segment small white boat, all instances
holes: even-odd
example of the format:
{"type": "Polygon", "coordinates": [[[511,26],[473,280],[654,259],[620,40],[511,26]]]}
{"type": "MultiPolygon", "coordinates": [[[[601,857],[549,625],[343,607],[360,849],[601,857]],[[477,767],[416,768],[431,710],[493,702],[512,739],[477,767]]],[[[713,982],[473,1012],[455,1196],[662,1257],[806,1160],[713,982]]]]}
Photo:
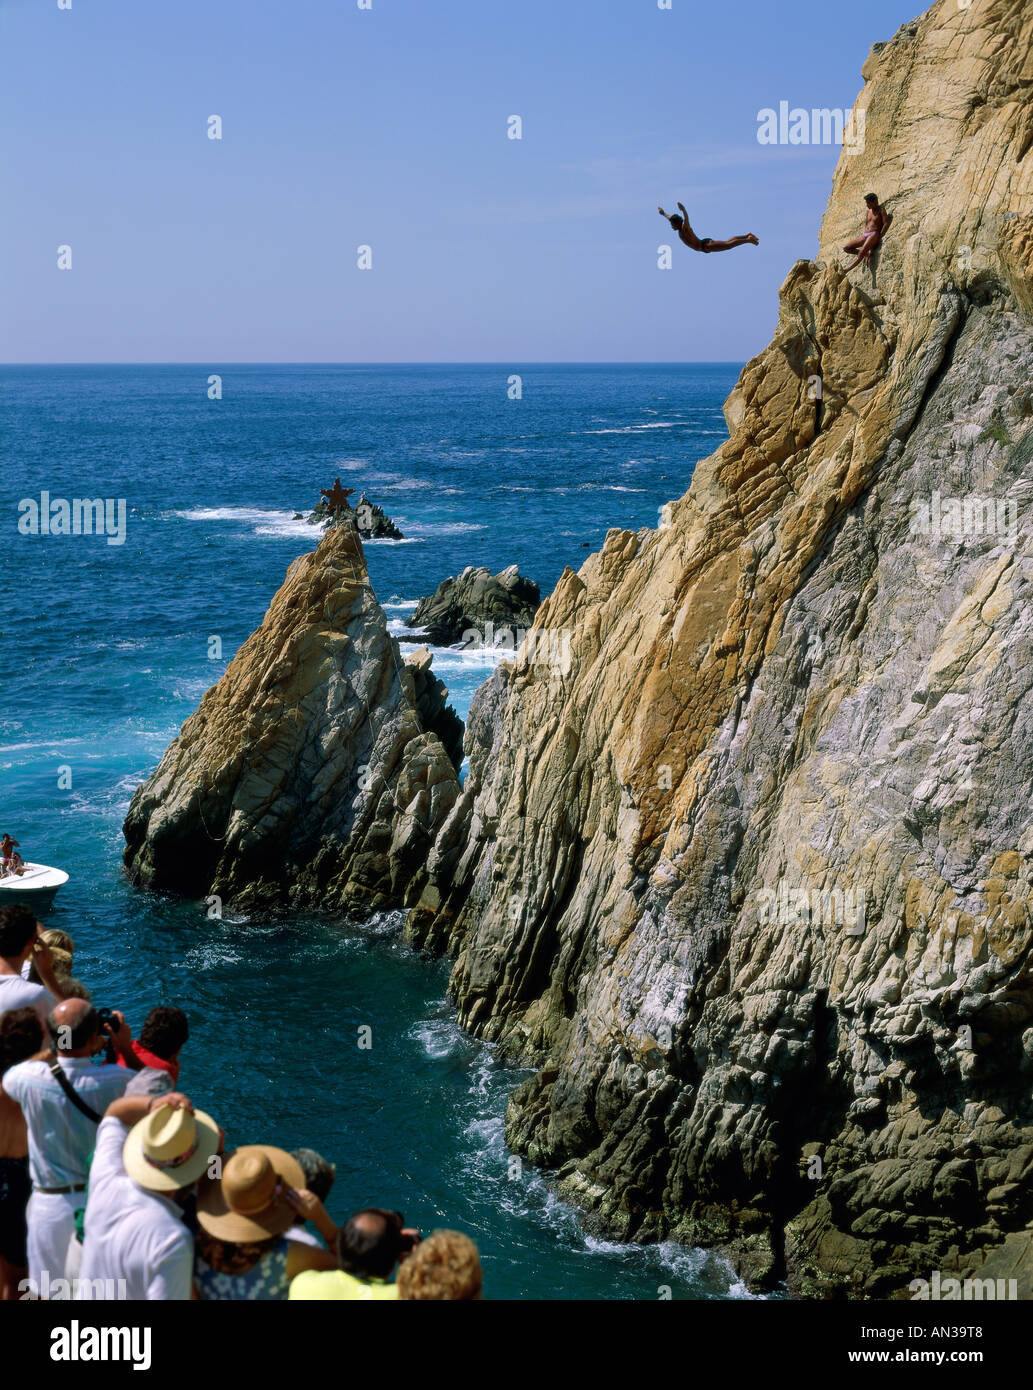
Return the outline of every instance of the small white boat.
{"type": "Polygon", "coordinates": [[[0,879],[0,905],[16,902],[25,904],[38,911],[49,908],[57,891],[68,881],[69,875],[60,869],[35,863],[25,863],[23,875],[9,874],[0,879]]]}

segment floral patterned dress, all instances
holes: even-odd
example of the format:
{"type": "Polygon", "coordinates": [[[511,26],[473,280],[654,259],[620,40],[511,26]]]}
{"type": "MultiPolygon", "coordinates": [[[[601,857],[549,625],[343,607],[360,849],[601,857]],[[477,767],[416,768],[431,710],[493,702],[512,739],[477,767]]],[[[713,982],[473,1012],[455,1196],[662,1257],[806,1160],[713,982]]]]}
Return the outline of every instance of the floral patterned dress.
{"type": "Polygon", "coordinates": [[[288,1240],[282,1236],[272,1248],[265,1252],[250,1269],[239,1273],[221,1273],[211,1268],[198,1253],[195,1259],[194,1276],[201,1300],[236,1301],[266,1301],[287,1300],[289,1284],[287,1273],[288,1240]]]}

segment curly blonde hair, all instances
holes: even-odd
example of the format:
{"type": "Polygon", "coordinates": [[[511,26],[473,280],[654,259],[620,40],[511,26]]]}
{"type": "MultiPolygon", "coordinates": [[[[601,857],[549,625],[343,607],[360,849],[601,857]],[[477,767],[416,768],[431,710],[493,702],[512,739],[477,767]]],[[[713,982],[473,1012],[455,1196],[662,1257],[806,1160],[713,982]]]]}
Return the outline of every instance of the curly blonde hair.
{"type": "Polygon", "coordinates": [[[397,1282],[399,1300],[465,1301],[478,1299],[481,1294],[483,1277],[476,1245],[464,1234],[450,1230],[438,1230],[421,1242],[399,1267],[397,1282]]]}

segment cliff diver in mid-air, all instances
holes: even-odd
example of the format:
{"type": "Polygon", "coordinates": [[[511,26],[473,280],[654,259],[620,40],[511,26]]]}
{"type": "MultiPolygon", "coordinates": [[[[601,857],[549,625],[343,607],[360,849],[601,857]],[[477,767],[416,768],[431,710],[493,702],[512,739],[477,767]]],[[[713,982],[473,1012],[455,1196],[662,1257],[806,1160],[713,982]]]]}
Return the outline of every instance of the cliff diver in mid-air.
{"type": "Polygon", "coordinates": [[[725,251],[747,244],[759,245],[759,239],[752,233],[735,237],[728,240],[717,240],[707,237],[701,239],[697,237],[690,225],[688,215],[684,205],[679,202],[677,206],[682,214],[667,215],[661,206],[657,209],[678,234],[681,241],[691,249],[705,253],[725,251]]]}

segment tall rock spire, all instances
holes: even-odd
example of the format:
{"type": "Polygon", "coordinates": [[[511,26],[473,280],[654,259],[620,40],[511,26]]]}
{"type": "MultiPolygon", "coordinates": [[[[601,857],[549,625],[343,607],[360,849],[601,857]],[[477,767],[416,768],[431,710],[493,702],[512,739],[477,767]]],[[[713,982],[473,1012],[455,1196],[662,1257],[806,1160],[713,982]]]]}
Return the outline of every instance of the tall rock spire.
{"type": "Polygon", "coordinates": [[[316,551],[293,562],[259,629],[248,639],[166,752],[158,768],[133,798],[125,824],[127,874],[137,884],[197,896],[213,893],[236,905],[306,904],[359,910],[404,904],[421,881],[427,850],[460,792],[456,771],[437,734],[423,730],[416,706],[412,672],[405,668],[372,589],[353,521],[329,529],[316,551]]]}

